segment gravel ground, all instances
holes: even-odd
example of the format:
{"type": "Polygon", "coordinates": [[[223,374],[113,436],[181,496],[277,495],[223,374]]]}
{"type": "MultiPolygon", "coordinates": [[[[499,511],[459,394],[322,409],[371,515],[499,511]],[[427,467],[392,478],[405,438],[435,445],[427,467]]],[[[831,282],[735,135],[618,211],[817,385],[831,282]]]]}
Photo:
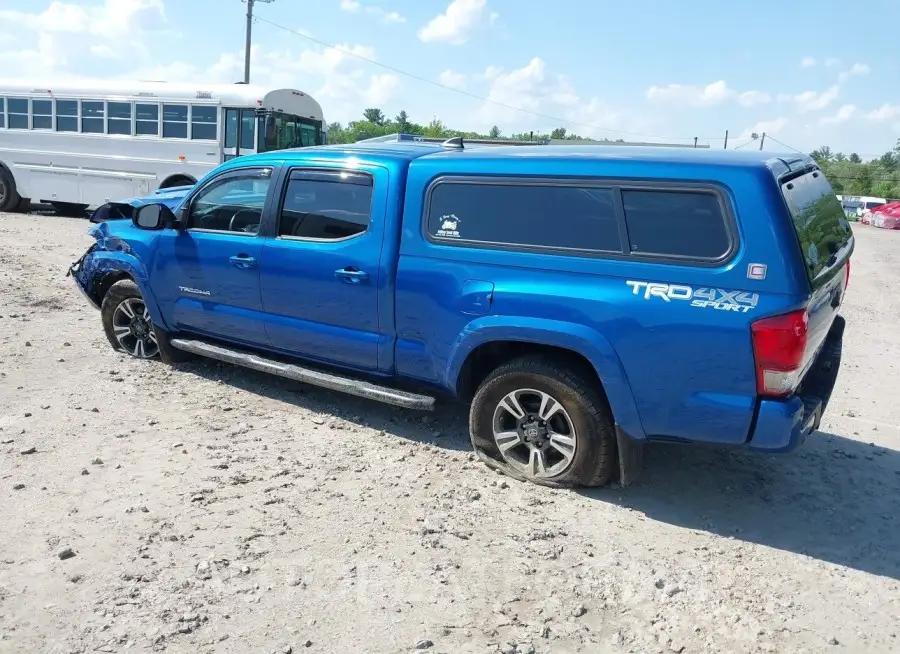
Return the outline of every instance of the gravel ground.
{"type": "Polygon", "coordinates": [[[900,529],[897,512],[900,483],[900,304],[896,292],[900,233],[860,227],[845,315],[848,319],[843,371],[820,432],[795,454],[776,456],[662,445],[647,452],[645,473],[634,487],[583,492],[557,491],[504,479],[472,459],[461,410],[450,406],[423,416],[209,362],[172,367],[120,357],[105,341],[98,318],[63,273],[88,244],[87,221],[46,216],[2,216],[0,220],[0,652],[400,652],[887,652],[900,650],[900,529]]]}

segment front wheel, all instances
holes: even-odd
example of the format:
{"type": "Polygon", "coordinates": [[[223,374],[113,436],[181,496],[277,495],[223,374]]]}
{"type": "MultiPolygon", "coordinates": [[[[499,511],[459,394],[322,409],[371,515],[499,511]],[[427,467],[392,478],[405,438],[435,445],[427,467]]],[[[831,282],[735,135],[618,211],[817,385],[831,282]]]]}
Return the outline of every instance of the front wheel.
{"type": "Polygon", "coordinates": [[[608,405],[597,389],[597,382],[574,367],[557,364],[543,357],[523,357],[497,368],[480,386],[473,399],[470,411],[470,436],[477,455],[490,466],[515,478],[543,485],[563,487],[606,485],[612,478],[616,468],[616,451],[614,426],[608,405]]]}
{"type": "Polygon", "coordinates": [[[159,356],[159,345],[150,315],[137,284],[131,280],[121,280],[112,285],[102,301],[101,315],[105,333],[112,347],[133,357],[143,359],[151,359],[159,356]]]}

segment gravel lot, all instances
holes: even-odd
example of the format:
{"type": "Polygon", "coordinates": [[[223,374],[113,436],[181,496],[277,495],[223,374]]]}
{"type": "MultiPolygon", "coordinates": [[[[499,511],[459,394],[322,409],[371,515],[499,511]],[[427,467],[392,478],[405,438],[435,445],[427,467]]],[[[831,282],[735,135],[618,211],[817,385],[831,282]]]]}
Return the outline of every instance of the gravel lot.
{"type": "Polygon", "coordinates": [[[820,432],[795,454],[776,456],[662,445],[647,452],[645,473],[636,485],[581,493],[547,489],[507,480],[472,460],[462,411],[452,406],[424,416],[210,362],[178,367],[130,360],[109,348],[98,318],[63,273],[88,244],[87,221],[49,216],[0,215],[0,652],[409,652],[887,652],[900,650],[900,400],[900,302],[896,293],[900,256],[900,233],[857,226],[858,244],[845,312],[849,324],[839,385],[820,432]]]}

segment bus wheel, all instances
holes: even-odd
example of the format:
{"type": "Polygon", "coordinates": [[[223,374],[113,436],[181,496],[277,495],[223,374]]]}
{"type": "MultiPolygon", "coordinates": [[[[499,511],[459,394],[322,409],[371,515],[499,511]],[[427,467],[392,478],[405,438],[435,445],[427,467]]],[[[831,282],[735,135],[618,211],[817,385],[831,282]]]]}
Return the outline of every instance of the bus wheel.
{"type": "Polygon", "coordinates": [[[21,199],[16,190],[15,183],[9,172],[4,168],[0,167],[0,212],[8,212],[17,211],[20,205],[21,199]]]}

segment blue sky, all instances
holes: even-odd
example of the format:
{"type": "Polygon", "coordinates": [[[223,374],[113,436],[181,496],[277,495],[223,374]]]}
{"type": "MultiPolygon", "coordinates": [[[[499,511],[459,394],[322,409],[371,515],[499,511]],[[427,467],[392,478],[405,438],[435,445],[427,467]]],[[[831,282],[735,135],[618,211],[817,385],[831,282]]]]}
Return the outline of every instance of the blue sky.
{"type": "MultiPolygon", "coordinates": [[[[900,4],[892,0],[855,0],[851,10],[846,0],[732,2],[705,0],[632,0],[628,3],[600,0],[370,0],[277,0],[256,7],[261,20],[255,26],[252,82],[297,87],[321,102],[329,122],[356,119],[365,107],[378,106],[391,116],[403,108],[419,123],[438,117],[453,128],[487,130],[496,123],[504,133],[565,127],[572,133],[630,140],[699,141],[722,148],[725,129],[730,130],[730,148],[747,143],[749,133],[765,131],[783,144],[806,151],[826,143],[834,150],[874,157],[893,147],[900,133],[900,51],[888,27],[900,23],[900,4]],[[435,87],[403,73],[462,89],[477,98],[435,87]],[[375,66],[349,53],[375,60],[397,70],[375,66]],[[342,48],[332,50],[301,35],[342,48]]],[[[245,4],[233,0],[4,0],[0,15],[0,59],[13,73],[30,78],[109,77],[228,83],[242,78],[245,4]]],[[[786,149],[770,139],[765,149],[786,149]]]]}

